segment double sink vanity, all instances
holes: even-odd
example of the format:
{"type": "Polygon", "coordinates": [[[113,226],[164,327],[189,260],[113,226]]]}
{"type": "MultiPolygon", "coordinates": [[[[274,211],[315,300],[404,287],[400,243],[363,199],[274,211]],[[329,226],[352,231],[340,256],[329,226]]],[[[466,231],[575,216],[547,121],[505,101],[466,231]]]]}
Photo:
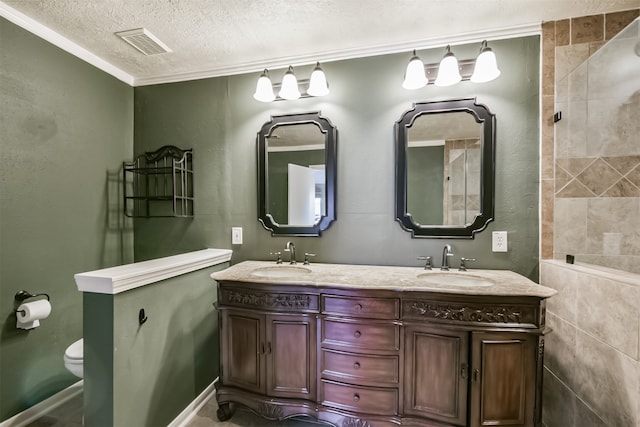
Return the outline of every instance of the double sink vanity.
{"type": "Polygon", "coordinates": [[[423,426],[481,426],[488,425],[541,426],[541,392],[545,321],[545,300],[556,292],[511,271],[496,270],[441,271],[410,267],[327,264],[293,265],[259,261],[246,261],[211,275],[218,283],[221,363],[216,395],[219,404],[218,417],[224,421],[232,416],[234,405],[241,404],[268,419],[281,419],[298,415],[306,415],[340,427],[423,426]]]}
{"type": "MultiPolygon", "coordinates": [[[[278,420],[303,414],[339,427],[428,426],[540,426],[546,299],[556,293],[513,272],[500,270],[445,271],[406,267],[328,264],[298,265],[253,261],[246,261],[211,275],[218,283],[217,305],[220,329],[220,377],[217,383],[218,418],[223,421],[230,418],[236,405],[244,405],[267,419],[278,420]]],[[[472,239],[494,219],[496,119],[488,107],[471,98],[414,103],[395,124],[395,219],[414,238],[472,239]]],[[[319,112],[271,116],[257,134],[258,220],[274,236],[320,236],[336,220],[337,128],[319,112]]],[[[442,265],[447,270],[451,247],[445,244],[442,265]]],[[[284,250],[295,260],[295,248],[290,241],[284,250]]],[[[429,267],[432,258],[423,257],[429,267]]]]}

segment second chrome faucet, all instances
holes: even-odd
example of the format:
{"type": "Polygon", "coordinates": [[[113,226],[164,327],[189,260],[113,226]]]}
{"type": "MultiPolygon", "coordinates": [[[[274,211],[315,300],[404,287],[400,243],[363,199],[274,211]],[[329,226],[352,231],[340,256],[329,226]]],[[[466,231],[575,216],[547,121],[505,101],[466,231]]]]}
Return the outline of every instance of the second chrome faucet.
{"type": "Polygon", "coordinates": [[[284,251],[286,252],[290,252],[290,261],[289,263],[294,266],[297,262],[296,261],[295,246],[293,242],[289,241],[286,244],[284,251]]]}

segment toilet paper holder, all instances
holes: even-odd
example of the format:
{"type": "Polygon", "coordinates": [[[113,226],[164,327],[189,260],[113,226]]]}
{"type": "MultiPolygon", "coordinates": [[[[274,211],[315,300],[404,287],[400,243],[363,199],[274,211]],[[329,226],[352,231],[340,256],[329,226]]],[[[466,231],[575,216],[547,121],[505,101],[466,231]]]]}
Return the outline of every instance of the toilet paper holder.
{"type": "MultiPolygon", "coordinates": [[[[48,294],[44,293],[31,294],[30,292],[23,290],[19,290],[14,297],[16,301],[24,302],[27,299],[41,296],[45,296],[48,302],[49,300],[50,302],[50,297],[48,294]]],[[[16,310],[16,313],[20,313],[24,315],[24,310],[16,310]]]]}

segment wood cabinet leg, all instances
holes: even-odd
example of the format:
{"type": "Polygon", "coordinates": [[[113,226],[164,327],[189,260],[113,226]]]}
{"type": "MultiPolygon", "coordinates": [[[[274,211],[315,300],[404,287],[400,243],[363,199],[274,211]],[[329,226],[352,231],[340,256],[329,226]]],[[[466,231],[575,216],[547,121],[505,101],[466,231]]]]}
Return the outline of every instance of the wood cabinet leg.
{"type": "Polygon", "coordinates": [[[228,420],[232,417],[234,413],[234,409],[231,407],[229,403],[221,403],[223,404],[219,404],[219,407],[216,414],[219,421],[223,422],[228,420]]]}

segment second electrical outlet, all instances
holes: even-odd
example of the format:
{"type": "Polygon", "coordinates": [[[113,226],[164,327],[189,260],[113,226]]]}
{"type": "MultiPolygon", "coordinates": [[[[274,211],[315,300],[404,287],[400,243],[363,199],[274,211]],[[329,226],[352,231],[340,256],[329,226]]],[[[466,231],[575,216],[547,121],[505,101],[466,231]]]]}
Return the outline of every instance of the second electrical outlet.
{"type": "Polygon", "coordinates": [[[492,252],[508,252],[507,231],[492,231],[492,252]]]}

